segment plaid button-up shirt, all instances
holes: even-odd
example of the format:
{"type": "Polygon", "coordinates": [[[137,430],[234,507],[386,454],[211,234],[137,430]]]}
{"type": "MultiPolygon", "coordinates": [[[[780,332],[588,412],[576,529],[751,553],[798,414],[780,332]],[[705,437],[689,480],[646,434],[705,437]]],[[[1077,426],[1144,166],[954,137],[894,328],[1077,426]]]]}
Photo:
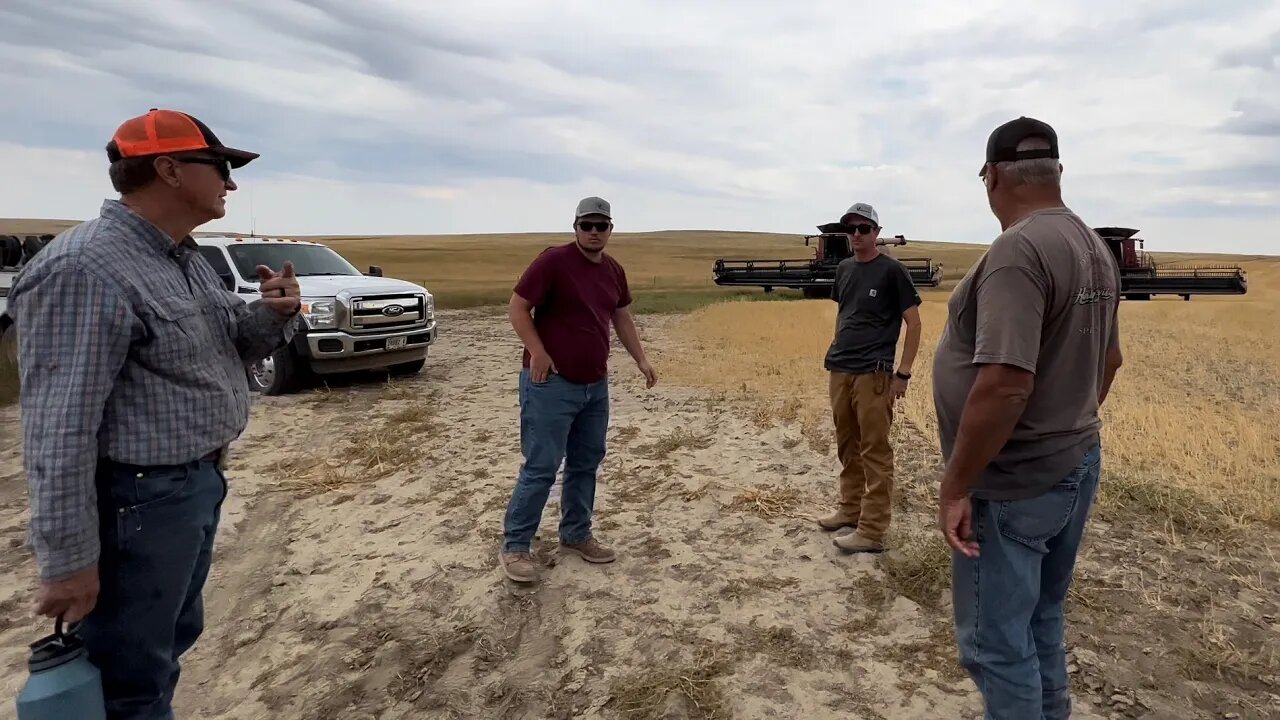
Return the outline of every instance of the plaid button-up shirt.
{"type": "Polygon", "coordinates": [[[228,290],[188,237],[179,244],[117,200],[106,200],[98,217],[68,230],[46,246],[18,275],[8,301],[18,329],[25,469],[30,489],[30,539],[43,580],[65,577],[98,561],[99,549],[95,475],[99,458],[145,466],[183,464],[225,447],[242,433],[248,419],[250,396],[245,366],[287,343],[296,331],[295,318],[284,318],[258,301],[247,304],[228,290]]]}

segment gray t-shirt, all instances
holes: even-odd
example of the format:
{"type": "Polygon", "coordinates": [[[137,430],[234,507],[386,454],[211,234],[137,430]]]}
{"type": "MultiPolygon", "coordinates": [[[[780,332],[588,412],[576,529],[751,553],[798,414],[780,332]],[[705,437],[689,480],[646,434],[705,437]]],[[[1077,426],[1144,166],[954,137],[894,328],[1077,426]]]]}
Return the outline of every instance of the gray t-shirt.
{"type": "Polygon", "coordinates": [[[1119,268],[1104,242],[1074,212],[1062,207],[1035,211],[1005,230],[957,286],[948,303],[948,319],[934,356],[933,392],[944,458],[950,458],[965,403],[981,364],[1003,363],[1035,372],[1034,390],[1007,443],[970,489],[974,497],[992,500],[1024,499],[1044,493],[1074,468],[1099,436],[1098,400],[1108,348],[1119,342],[1117,314],[1120,288],[1119,268]]]}
{"type": "Polygon", "coordinates": [[[909,273],[901,262],[891,256],[881,253],[871,260],[862,263],[852,256],[838,264],[831,296],[839,305],[835,334],[825,359],[825,366],[828,371],[854,373],[892,370],[904,312],[920,303],[921,299],[912,282],[909,273]]]}

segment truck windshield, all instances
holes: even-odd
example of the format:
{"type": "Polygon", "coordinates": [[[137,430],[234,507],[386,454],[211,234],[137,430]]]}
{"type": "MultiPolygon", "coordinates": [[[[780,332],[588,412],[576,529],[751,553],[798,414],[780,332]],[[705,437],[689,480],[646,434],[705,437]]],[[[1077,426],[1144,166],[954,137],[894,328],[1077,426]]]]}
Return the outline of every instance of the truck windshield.
{"type": "Polygon", "coordinates": [[[246,279],[257,280],[256,266],[265,265],[279,272],[286,260],[292,262],[297,276],[339,275],[348,276],[362,274],[340,255],[328,247],[287,243],[250,243],[230,245],[228,250],[239,274],[246,279]]]}

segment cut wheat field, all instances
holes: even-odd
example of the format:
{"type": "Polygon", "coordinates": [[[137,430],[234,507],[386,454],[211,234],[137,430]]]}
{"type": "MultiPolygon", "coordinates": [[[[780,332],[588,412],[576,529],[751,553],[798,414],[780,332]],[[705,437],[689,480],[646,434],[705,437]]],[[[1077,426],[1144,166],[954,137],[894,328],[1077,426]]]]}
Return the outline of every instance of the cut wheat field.
{"type": "MultiPolygon", "coordinates": [[[[1255,520],[1280,527],[1280,401],[1280,330],[1269,315],[1280,308],[1280,257],[1155,252],[1158,262],[1240,262],[1250,272],[1250,291],[1245,297],[1197,297],[1189,303],[1173,298],[1123,304],[1126,368],[1103,415],[1111,478],[1103,492],[1104,505],[1149,510],[1168,518],[1170,527],[1230,531],[1255,520]]],[[[717,232],[616,233],[609,250],[625,265],[641,311],[694,311],[678,329],[693,351],[672,365],[679,381],[754,398],[763,412],[798,418],[818,446],[830,442],[821,359],[830,340],[836,308],[825,300],[760,306],[756,300],[795,299],[794,293],[717,289],[711,279],[711,264],[719,257],[800,258],[813,254],[799,235],[717,232]]],[[[501,303],[532,254],[549,245],[571,239],[563,233],[501,236],[318,237],[360,266],[378,264],[430,286],[444,308],[501,303]]],[[[984,246],[910,240],[907,246],[887,249],[897,257],[928,257],[944,265],[943,287],[924,291],[923,334],[918,376],[900,411],[927,438],[936,443],[929,388],[931,355],[945,319],[947,293],[981,254],[984,246]]]]}
{"type": "MultiPolygon", "coordinates": [[[[640,312],[681,312],[724,299],[759,300],[792,299],[798,294],[788,290],[766,296],[759,288],[727,289],[715,286],[711,269],[716,258],[753,258],[798,259],[813,257],[814,247],[805,247],[803,235],[739,232],[677,231],[645,233],[614,233],[608,250],[623,264],[640,312]]],[[[423,283],[437,295],[439,306],[452,308],[505,302],[518,276],[535,254],[546,247],[571,241],[572,234],[534,233],[522,235],[487,236],[337,237],[310,238],[326,243],[361,267],[373,265],[396,269],[400,277],[423,283]]],[[[981,249],[977,246],[943,243],[910,242],[893,250],[901,257],[926,255],[948,267],[967,266],[981,249]]]]}
{"type": "MultiPolygon", "coordinates": [[[[1280,332],[1271,314],[1280,311],[1280,261],[1254,261],[1245,264],[1250,272],[1250,292],[1243,297],[1122,303],[1120,315],[1125,363],[1103,413],[1108,479],[1103,488],[1103,504],[1147,510],[1174,526],[1226,532],[1256,521],[1280,527],[1280,359],[1280,332]]],[[[801,421],[811,442],[823,447],[830,442],[829,417],[822,363],[834,329],[835,305],[825,300],[763,306],[731,302],[697,310],[677,327],[689,349],[689,356],[670,365],[677,379],[753,399],[764,413],[801,421]]],[[[922,338],[916,377],[898,412],[937,447],[931,394],[931,357],[946,319],[946,293],[923,292],[922,338]]]]}
{"type": "MultiPolygon", "coordinates": [[[[186,659],[176,702],[181,716],[241,720],[450,718],[635,720],[825,718],[972,720],[981,710],[973,686],[956,663],[950,628],[948,553],[932,523],[939,463],[929,388],[930,364],[950,288],[984,248],[914,241],[894,255],[933,257],[947,268],[944,288],[924,291],[924,337],[912,389],[898,409],[893,438],[897,476],[889,553],[843,557],[812,521],[834,500],[837,469],[822,360],[834,327],[834,304],[785,293],[722,290],[709,281],[715,257],[806,257],[800,236],[676,232],[616,235],[610,250],[625,263],[637,300],[642,335],[662,381],[649,391],[615,343],[610,444],[597,491],[597,532],[620,553],[618,563],[600,568],[554,554],[556,501],[548,505],[536,552],[545,573],[535,588],[513,587],[495,566],[503,513],[519,463],[516,381],[521,350],[500,309],[521,269],[546,245],[568,241],[568,234],[324,239],[356,264],[426,284],[439,298],[441,335],[422,376],[404,379],[358,376],[279,398],[258,398],[246,434],[232,447],[225,519],[207,592],[207,631],[186,659]]],[[[1078,718],[1280,718],[1280,478],[1280,335],[1266,316],[1280,308],[1280,260],[1246,257],[1251,289],[1245,297],[1122,303],[1125,362],[1104,412],[1106,453],[1102,496],[1086,537],[1068,607],[1070,668],[1078,718]]],[[[35,567],[24,545],[26,503],[16,405],[0,408],[0,694],[11,695],[21,681],[26,644],[47,629],[28,612],[35,567]]]]}

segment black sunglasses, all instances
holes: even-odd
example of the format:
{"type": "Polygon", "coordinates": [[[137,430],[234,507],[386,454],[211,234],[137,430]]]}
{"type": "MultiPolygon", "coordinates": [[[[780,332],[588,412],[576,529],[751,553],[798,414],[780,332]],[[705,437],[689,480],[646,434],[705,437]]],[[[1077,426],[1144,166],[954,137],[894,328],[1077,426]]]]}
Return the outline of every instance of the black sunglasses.
{"type": "Polygon", "coordinates": [[[202,164],[214,166],[217,170],[221,178],[225,181],[229,181],[231,176],[231,169],[229,161],[224,158],[196,157],[183,157],[181,158],[175,158],[178,162],[185,163],[202,164]]]}
{"type": "Polygon", "coordinates": [[[878,228],[872,224],[862,223],[861,224],[851,225],[846,225],[847,231],[854,234],[870,234],[878,228]]]}
{"type": "Polygon", "coordinates": [[[598,221],[594,222],[590,221],[579,221],[577,224],[580,229],[588,232],[593,230],[603,232],[607,230],[611,225],[611,223],[607,221],[598,221]]]}

